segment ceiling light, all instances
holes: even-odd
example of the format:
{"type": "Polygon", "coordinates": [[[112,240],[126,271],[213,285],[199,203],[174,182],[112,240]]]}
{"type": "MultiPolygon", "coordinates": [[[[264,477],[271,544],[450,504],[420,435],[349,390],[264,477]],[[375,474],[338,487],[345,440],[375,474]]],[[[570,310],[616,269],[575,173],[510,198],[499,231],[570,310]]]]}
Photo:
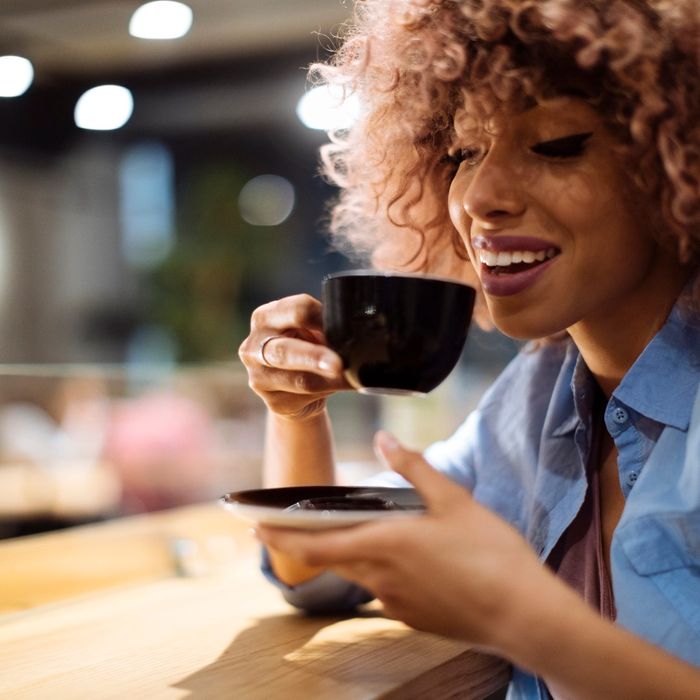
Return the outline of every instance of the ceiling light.
{"type": "Polygon", "coordinates": [[[190,7],[183,3],[170,0],[155,0],[139,7],[132,15],[129,26],[129,33],[133,36],[138,38],[159,40],[179,38],[187,34],[191,27],[193,19],[193,13],[190,7]]]}
{"type": "Polygon", "coordinates": [[[296,111],[299,118],[304,125],[312,129],[321,129],[327,131],[348,128],[356,121],[360,112],[360,104],[356,94],[348,93],[338,86],[321,85],[313,88],[309,91],[299,100],[296,111]]]}
{"type": "Polygon", "coordinates": [[[74,116],[76,125],[81,128],[89,130],[113,130],[121,128],[129,119],[133,111],[133,98],[131,93],[127,88],[116,85],[102,85],[89,90],[80,97],[76,105],[74,116]]]}
{"type": "Polygon", "coordinates": [[[0,56],[0,97],[16,97],[22,95],[29,87],[33,81],[34,73],[33,67],[31,63],[28,59],[22,57],[11,55],[0,56]]]}

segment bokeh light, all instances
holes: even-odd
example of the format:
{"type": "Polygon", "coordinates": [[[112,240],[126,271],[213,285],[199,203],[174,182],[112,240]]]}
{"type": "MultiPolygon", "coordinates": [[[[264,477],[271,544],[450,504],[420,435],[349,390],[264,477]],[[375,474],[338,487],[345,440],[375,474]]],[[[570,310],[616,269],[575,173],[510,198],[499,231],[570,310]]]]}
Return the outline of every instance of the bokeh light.
{"type": "Polygon", "coordinates": [[[79,99],[76,105],[74,115],[76,126],[88,130],[113,130],[118,129],[125,125],[132,115],[134,103],[132,94],[127,88],[116,85],[101,85],[93,88],[85,92],[79,99]]]}
{"type": "Polygon", "coordinates": [[[275,226],[281,224],[290,216],[295,204],[295,191],[293,185],[286,179],[280,176],[271,174],[265,174],[253,178],[243,186],[239,195],[239,207],[242,218],[248,223],[258,226],[275,226]]]}
{"type": "Polygon", "coordinates": [[[131,18],[129,26],[129,33],[136,38],[159,40],[176,39],[186,35],[192,26],[193,18],[193,13],[190,7],[183,3],[170,0],[156,0],[138,7],[131,18]]]}
{"type": "Polygon", "coordinates": [[[356,93],[346,93],[343,89],[336,86],[321,85],[313,88],[305,94],[298,102],[296,112],[302,123],[309,128],[329,131],[348,128],[356,121],[360,113],[360,103],[356,93]]]}
{"type": "Polygon", "coordinates": [[[0,97],[17,97],[25,93],[32,83],[34,76],[34,70],[31,62],[27,59],[19,56],[11,55],[0,56],[0,97]]]}

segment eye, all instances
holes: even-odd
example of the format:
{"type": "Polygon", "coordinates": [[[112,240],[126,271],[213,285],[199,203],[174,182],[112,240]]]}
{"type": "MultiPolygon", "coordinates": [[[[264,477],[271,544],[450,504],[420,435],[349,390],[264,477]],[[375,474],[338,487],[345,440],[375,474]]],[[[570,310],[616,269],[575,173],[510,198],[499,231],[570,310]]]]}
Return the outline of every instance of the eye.
{"type": "Polygon", "coordinates": [[[550,158],[572,158],[581,155],[584,151],[586,143],[592,135],[592,131],[586,133],[576,134],[536,144],[529,149],[534,153],[550,158]]]}
{"type": "Polygon", "coordinates": [[[470,166],[475,165],[483,158],[483,148],[476,146],[471,146],[451,152],[445,159],[457,166],[463,163],[465,163],[470,166]]]}

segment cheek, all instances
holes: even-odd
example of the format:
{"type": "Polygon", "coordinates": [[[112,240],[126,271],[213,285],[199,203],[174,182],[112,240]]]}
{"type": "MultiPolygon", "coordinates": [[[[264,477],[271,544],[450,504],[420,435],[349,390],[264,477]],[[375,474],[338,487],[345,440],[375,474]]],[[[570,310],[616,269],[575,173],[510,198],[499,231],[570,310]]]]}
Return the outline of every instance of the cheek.
{"type": "Polygon", "coordinates": [[[474,261],[473,251],[471,247],[470,236],[471,220],[467,215],[463,205],[465,187],[460,178],[455,178],[450,187],[448,194],[448,210],[450,219],[453,225],[459,234],[468,252],[473,265],[474,261]]]}
{"type": "Polygon", "coordinates": [[[551,194],[551,201],[563,218],[568,219],[571,224],[590,223],[613,211],[610,192],[596,178],[594,173],[581,173],[565,178],[550,177],[548,189],[551,194]]]}
{"type": "Polygon", "coordinates": [[[625,179],[627,176],[607,161],[600,163],[598,158],[594,163],[589,163],[577,173],[571,173],[565,178],[557,177],[556,172],[550,171],[547,175],[550,191],[553,195],[551,201],[556,202],[557,211],[577,230],[588,229],[592,235],[604,233],[604,227],[617,226],[631,220],[639,221],[639,207],[631,202],[625,179]]]}
{"type": "Polygon", "coordinates": [[[561,196],[557,205],[558,210],[564,216],[572,238],[576,274],[581,282],[589,289],[592,296],[606,296],[615,295],[637,284],[648,274],[655,255],[655,245],[653,237],[646,230],[646,220],[643,202],[633,201],[619,180],[604,175],[598,180],[582,176],[576,186],[561,196]]]}
{"type": "Polygon", "coordinates": [[[639,238],[640,218],[638,214],[639,209],[630,205],[621,188],[605,178],[598,179],[587,174],[583,174],[551,189],[553,206],[549,213],[563,224],[572,236],[578,255],[594,255],[598,261],[632,255],[639,238]]]}
{"type": "Polygon", "coordinates": [[[452,182],[448,191],[448,209],[450,218],[455,228],[459,231],[460,235],[464,236],[463,227],[463,219],[465,215],[464,209],[462,205],[463,197],[463,187],[459,186],[457,177],[452,182]]]}

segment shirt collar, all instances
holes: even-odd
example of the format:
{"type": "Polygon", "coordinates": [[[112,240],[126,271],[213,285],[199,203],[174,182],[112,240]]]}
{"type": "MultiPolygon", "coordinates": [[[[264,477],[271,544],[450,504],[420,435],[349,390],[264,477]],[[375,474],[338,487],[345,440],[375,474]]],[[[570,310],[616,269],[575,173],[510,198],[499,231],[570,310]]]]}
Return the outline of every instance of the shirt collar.
{"type": "MultiPolygon", "coordinates": [[[[682,430],[687,430],[700,379],[700,321],[696,319],[677,301],[665,323],[637,359],[613,393],[615,399],[656,422],[682,430]]],[[[562,369],[554,395],[558,398],[550,409],[549,423],[552,437],[564,436],[573,432],[581,420],[585,420],[590,404],[594,380],[573,342],[569,341],[562,369]]]]}
{"type": "Polygon", "coordinates": [[[677,302],[664,325],[647,346],[613,392],[615,398],[640,413],[658,422],[683,430],[688,428],[694,400],[700,381],[700,322],[677,302]]]}
{"type": "Polygon", "coordinates": [[[553,400],[545,423],[552,426],[550,433],[553,437],[559,437],[567,435],[575,430],[580,420],[577,410],[577,402],[585,398],[585,365],[573,341],[568,338],[565,356],[553,394],[553,400]]]}

